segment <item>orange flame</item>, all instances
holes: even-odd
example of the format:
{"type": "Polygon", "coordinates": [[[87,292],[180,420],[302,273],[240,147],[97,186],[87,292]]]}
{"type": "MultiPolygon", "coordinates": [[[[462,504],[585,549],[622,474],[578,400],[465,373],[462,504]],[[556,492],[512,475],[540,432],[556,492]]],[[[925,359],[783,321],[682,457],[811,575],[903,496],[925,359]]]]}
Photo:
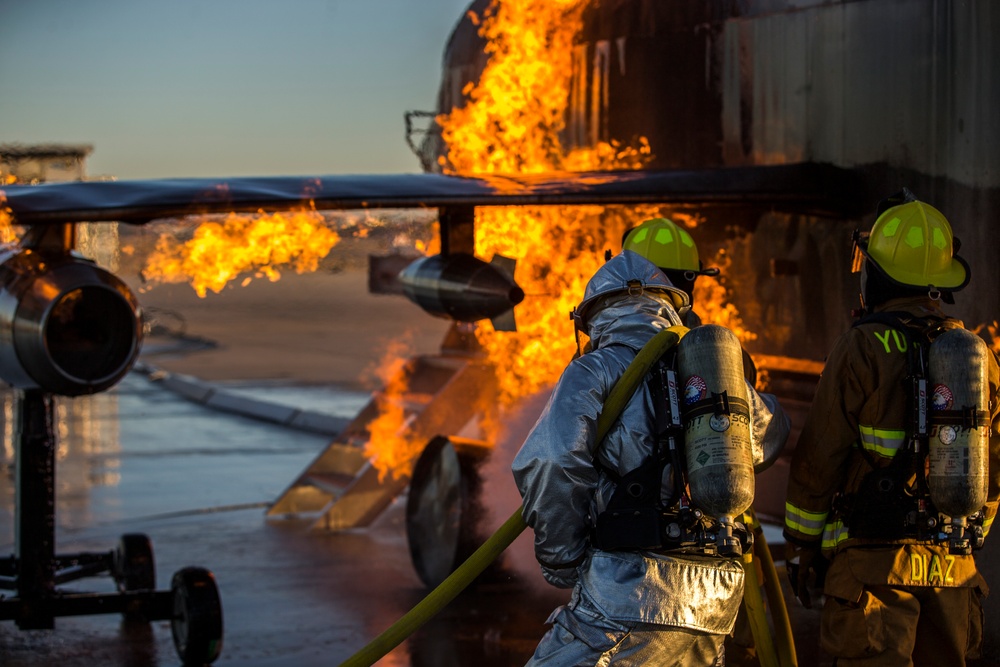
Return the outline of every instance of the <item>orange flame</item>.
{"type": "Polygon", "coordinates": [[[14,224],[11,209],[5,206],[6,200],[6,195],[0,190],[0,245],[4,245],[16,243],[19,239],[23,230],[14,224]]]}
{"type": "Polygon", "coordinates": [[[720,269],[720,277],[705,276],[699,277],[695,285],[693,296],[695,305],[694,309],[704,321],[724,326],[730,329],[742,343],[757,339],[757,334],[747,329],[738,310],[728,299],[728,291],[724,284],[724,278],[731,263],[726,248],[721,248],[710,265],[720,269]]]}
{"type": "Polygon", "coordinates": [[[573,39],[582,27],[581,14],[586,3],[579,0],[505,0],[501,5],[494,1],[486,11],[478,33],[488,41],[485,50],[491,57],[476,86],[469,84],[465,90],[467,105],[437,119],[450,153],[440,159],[443,169],[457,173],[531,173],[559,171],[564,154],[558,135],[564,125],[564,113],[569,94],[573,39]]]}
{"type": "Polygon", "coordinates": [[[380,393],[375,395],[378,407],[378,416],[368,424],[369,438],[365,446],[365,453],[378,472],[379,480],[383,481],[387,474],[397,478],[409,474],[425,443],[409,437],[407,429],[408,415],[405,406],[408,381],[407,363],[404,358],[410,353],[409,345],[404,341],[397,340],[390,343],[381,361],[374,371],[383,388],[380,393]]]}
{"type": "Polygon", "coordinates": [[[256,217],[230,213],[222,223],[207,221],[201,223],[190,240],[180,241],[168,233],[160,236],[143,272],[143,278],[150,283],[165,282],[171,283],[189,281],[199,296],[204,297],[209,289],[217,293],[242,274],[251,271],[272,281],[280,279],[279,267],[291,266],[299,273],[315,271],[319,262],[340,240],[339,235],[325,225],[323,217],[313,209],[286,213],[267,214],[260,212],[256,217]]]}
{"type": "Polygon", "coordinates": [[[983,337],[992,351],[1000,355],[1000,322],[995,320],[990,324],[980,324],[971,330],[972,332],[978,334],[983,337]],[[986,331],[984,336],[983,332],[984,328],[986,331]]]}
{"type": "MultiPolygon", "coordinates": [[[[479,34],[487,40],[486,50],[491,56],[477,84],[466,89],[467,105],[437,119],[449,151],[440,161],[445,172],[468,174],[517,174],[640,168],[651,159],[648,143],[641,138],[633,148],[605,142],[591,148],[566,151],[561,142],[573,68],[573,41],[582,28],[582,13],[587,3],[579,0],[518,0],[493,3],[482,18],[479,34]]],[[[587,280],[603,262],[602,250],[616,247],[622,229],[631,225],[637,212],[590,206],[585,207],[497,207],[477,209],[475,254],[486,259],[498,253],[518,260],[516,280],[528,296],[517,309],[518,333],[496,332],[485,326],[476,329],[476,337],[497,369],[501,403],[507,404],[552,384],[576,349],[569,313],[581,297],[587,280]]]]}

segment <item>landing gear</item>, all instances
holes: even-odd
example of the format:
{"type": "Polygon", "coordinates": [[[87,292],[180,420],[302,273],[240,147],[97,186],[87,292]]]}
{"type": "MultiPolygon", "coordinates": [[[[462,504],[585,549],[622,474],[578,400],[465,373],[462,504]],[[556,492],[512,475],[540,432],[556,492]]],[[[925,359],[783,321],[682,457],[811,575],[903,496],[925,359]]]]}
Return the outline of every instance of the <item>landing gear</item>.
{"type": "Polygon", "coordinates": [[[0,594],[0,620],[14,620],[20,629],[53,629],[56,617],[114,613],[121,613],[126,621],[144,623],[156,620],[171,620],[176,649],[185,665],[205,665],[217,659],[222,647],[222,610],[214,578],[209,571],[194,567],[184,568],[175,574],[171,591],[157,591],[154,556],[149,538],[142,534],[122,534],[115,551],[56,555],[54,534],[55,480],[55,440],[52,423],[52,395],[36,390],[25,390],[19,400],[17,452],[16,556],[0,559],[0,590],[15,590],[13,597],[0,594]],[[113,577],[118,592],[109,594],[83,593],[60,590],[57,586],[81,579],[105,574],[113,577]]]}
{"type": "Polygon", "coordinates": [[[415,464],[410,483],[406,515],[407,538],[413,564],[422,582],[432,589],[443,581],[481,545],[487,535],[483,522],[485,513],[481,501],[481,478],[478,471],[491,449],[487,443],[459,438],[440,436],[431,440],[415,464]]]}
{"type": "Polygon", "coordinates": [[[211,663],[219,656],[222,646],[223,625],[221,604],[214,576],[206,569],[195,567],[187,567],[175,573],[172,580],[173,610],[171,625],[175,647],[185,666],[198,666],[211,663]]]}
{"type": "Polygon", "coordinates": [[[156,584],[155,566],[151,542],[145,534],[126,534],[121,536],[118,546],[113,555],[111,573],[117,585],[119,591],[155,590],[156,584]]]}

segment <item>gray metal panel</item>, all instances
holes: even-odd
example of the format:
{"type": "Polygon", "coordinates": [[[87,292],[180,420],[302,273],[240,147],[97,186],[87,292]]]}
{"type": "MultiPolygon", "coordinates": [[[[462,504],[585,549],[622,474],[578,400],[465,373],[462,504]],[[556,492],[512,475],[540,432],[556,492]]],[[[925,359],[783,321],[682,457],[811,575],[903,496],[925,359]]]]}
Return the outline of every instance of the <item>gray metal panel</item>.
{"type": "Polygon", "coordinates": [[[740,92],[743,79],[739,67],[735,67],[731,63],[738,62],[742,37],[743,24],[734,20],[726,24],[721,36],[720,45],[722,67],[720,77],[721,115],[721,133],[723,160],[728,164],[743,164],[743,153],[741,141],[741,127],[742,117],[740,92]]]}
{"type": "Polygon", "coordinates": [[[808,89],[806,62],[806,13],[798,13],[788,16],[773,16],[756,22],[753,64],[754,82],[755,153],[753,162],[757,164],[777,164],[801,161],[806,146],[807,124],[806,104],[808,89]]]}
{"type": "Polygon", "coordinates": [[[930,122],[927,103],[933,96],[931,35],[927,1],[895,0],[890,2],[858,3],[846,6],[844,51],[845,55],[846,79],[851,83],[845,99],[847,104],[841,121],[847,130],[845,160],[855,164],[881,163],[898,164],[904,162],[923,171],[928,167],[930,122]],[[885,29],[888,25],[907,26],[907,29],[885,29]]]}
{"type": "Polygon", "coordinates": [[[956,73],[950,80],[951,86],[945,98],[945,118],[941,125],[948,130],[942,139],[945,157],[940,166],[940,173],[950,175],[960,182],[979,187],[995,187],[1000,185],[1000,71],[1000,43],[996,38],[1000,25],[1000,3],[981,0],[970,3],[942,3],[947,24],[951,41],[945,47],[952,58],[951,65],[956,73]]]}
{"type": "Polygon", "coordinates": [[[841,119],[844,118],[849,84],[845,74],[845,63],[846,55],[844,51],[845,11],[843,6],[827,9],[823,20],[818,20],[811,14],[806,23],[806,56],[809,80],[805,84],[807,101],[806,112],[807,133],[805,155],[826,155],[833,163],[844,163],[845,139],[847,128],[841,119]]]}
{"type": "Polygon", "coordinates": [[[1000,124],[993,121],[1000,101],[1000,83],[992,65],[1000,61],[1000,47],[992,37],[1000,27],[1000,6],[984,0],[956,4],[939,0],[872,0],[822,6],[767,15],[747,15],[728,20],[715,46],[724,65],[719,82],[723,110],[721,122],[728,164],[773,164],[785,161],[823,161],[846,167],[882,163],[935,176],[946,176],[973,187],[1000,186],[1000,124]],[[751,126],[752,155],[737,149],[747,123],[751,126]]]}

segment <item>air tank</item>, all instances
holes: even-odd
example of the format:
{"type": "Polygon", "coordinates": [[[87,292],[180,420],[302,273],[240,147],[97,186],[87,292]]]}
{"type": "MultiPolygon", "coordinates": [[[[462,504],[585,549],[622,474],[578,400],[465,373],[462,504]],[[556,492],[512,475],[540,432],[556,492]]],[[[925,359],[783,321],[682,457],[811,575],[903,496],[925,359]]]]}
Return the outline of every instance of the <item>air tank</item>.
{"type": "Polygon", "coordinates": [[[967,517],[984,507],[987,497],[987,456],[990,428],[987,366],[989,352],[985,343],[980,337],[964,329],[952,329],[940,335],[931,345],[929,351],[929,377],[932,384],[929,419],[931,427],[928,446],[928,485],[931,499],[938,511],[951,517],[953,528],[952,541],[953,547],[962,541],[967,517]]]}
{"type": "Polygon", "coordinates": [[[744,376],[741,345],[735,335],[725,327],[709,324],[693,328],[678,344],[678,366],[683,384],[683,408],[685,456],[691,503],[708,515],[718,520],[723,528],[717,545],[720,554],[737,555],[743,552],[739,540],[732,535],[736,519],[751,506],[754,495],[754,476],[748,391],[744,376]]]}

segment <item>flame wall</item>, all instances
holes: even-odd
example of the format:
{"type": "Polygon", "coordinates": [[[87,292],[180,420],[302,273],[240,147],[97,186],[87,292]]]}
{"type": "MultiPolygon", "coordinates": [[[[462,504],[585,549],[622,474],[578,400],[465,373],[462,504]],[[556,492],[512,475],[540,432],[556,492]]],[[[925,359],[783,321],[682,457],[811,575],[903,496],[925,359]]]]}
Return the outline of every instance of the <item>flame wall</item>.
{"type": "MultiPolygon", "coordinates": [[[[1000,5],[988,2],[949,3],[938,0],[834,2],[753,2],[619,0],[588,3],[572,49],[570,87],[561,139],[566,150],[592,147],[601,141],[627,144],[645,136],[651,152],[646,168],[702,168],[823,161],[864,171],[873,211],[879,198],[906,186],[949,216],[973,270],[973,284],[959,296],[956,314],[971,323],[996,321],[1000,297],[992,288],[1000,279],[1000,264],[993,259],[999,236],[993,223],[1000,211],[1000,125],[991,121],[1000,103],[1000,80],[992,64],[1000,62],[1000,43],[991,38],[1000,26],[1000,5]]],[[[857,278],[849,274],[850,233],[858,226],[869,227],[873,218],[839,220],[729,209],[704,212],[695,237],[710,257],[720,247],[730,251],[733,302],[759,337],[747,346],[754,352],[822,360],[837,334],[850,324],[849,310],[857,305],[857,278]]],[[[464,104],[463,92],[477,80],[487,61],[477,24],[467,16],[457,24],[446,50],[438,104],[440,113],[464,104]]],[[[426,155],[445,154],[441,137],[430,134],[421,148],[426,155]]],[[[469,10],[481,16],[491,2],[476,0],[469,10]]]]}

